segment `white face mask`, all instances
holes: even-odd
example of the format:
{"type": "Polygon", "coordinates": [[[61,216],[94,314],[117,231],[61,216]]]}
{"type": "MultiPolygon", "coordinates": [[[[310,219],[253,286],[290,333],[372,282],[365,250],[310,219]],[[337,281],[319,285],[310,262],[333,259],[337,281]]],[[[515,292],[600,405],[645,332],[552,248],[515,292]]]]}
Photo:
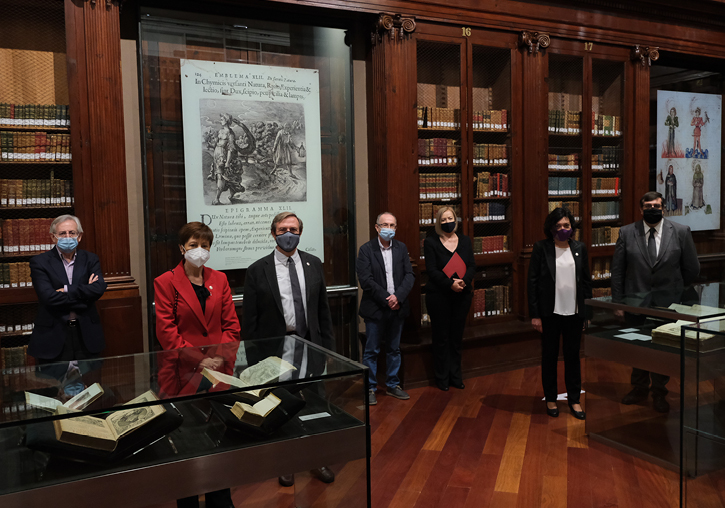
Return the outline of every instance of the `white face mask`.
{"type": "Polygon", "coordinates": [[[210,256],[210,252],[205,249],[201,247],[197,247],[197,248],[186,250],[184,255],[185,259],[193,265],[197,267],[201,267],[209,260],[210,256]]]}

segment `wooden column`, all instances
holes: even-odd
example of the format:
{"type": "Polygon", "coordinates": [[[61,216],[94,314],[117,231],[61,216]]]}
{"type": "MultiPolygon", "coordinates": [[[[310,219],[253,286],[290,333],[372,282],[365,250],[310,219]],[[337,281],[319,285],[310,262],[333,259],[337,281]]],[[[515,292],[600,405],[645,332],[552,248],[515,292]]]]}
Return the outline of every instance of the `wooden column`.
{"type": "Polygon", "coordinates": [[[110,290],[116,283],[133,283],[130,271],[130,264],[124,133],[120,55],[119,5],[110,1],[65,0],[65,4],[73,166],[75,209],[84,226],[83,247],[99,255],[110,290]]]}
{"type": "Polygon", "coordinates": [[[633,129],[633,149],[630,157],[633,173],[633,189],[629,194],[631,201],[628,206],[631,211],[630,220],[640,220],[639,201],[643,194],[653,189],[649,189],[649,156],[650,120],[649,112],[650,100],[650,62],[657,60],[659,56],[657,48],[643,48],[636,45],[632,52],[634,91],[633,129]]]}
{"type": "Polygon", "coordinates": [[[520,39],[523,68],[523,85],[522,104],[523,118],[521,129],[524,141],[523,148],[523,169],[524,178],[521,204],[523,240],[517,267],[519,283],[516,288],[518,302],[522,302],[520,308],[522,315],[528,315],[526,288],[526,280],[533,244],[542,238],[541,228],[543,223],[542,218],[548,214],[547,190],[548,186],[548,83],[548,59],[541,49],[549,46],[549,35],[541,33],[522,32],[520,39]]]}
{"type": "Polygon", "coordinates": [[[84,229],[82,248],[96,253],[100,259],[108,289],[98,304],[107,344],[103,354],[107,356],[143,352],[143,341],[141,303],[138,287],[131,275],[128,222],[128,210],[122,96],[119,9],[118,3],[110,0],[65,0],[65,8],[73,167],[73,179],[76,215],[80,218],[84,229]]]}

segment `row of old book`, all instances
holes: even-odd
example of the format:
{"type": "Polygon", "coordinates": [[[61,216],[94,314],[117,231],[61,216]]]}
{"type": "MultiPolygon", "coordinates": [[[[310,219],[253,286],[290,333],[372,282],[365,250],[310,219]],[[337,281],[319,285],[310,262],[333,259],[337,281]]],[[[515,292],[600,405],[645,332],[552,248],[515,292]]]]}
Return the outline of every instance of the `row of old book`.
{"type": "Polygon", "coordinates": [[[510,297],[510,286],[506,285],[495,285],[490,288],[482,289],[474,289],[472,308],[473,306],[473,315],[476,319],[495,316],[508,314],[512,312],[510,297]]]}
{"type": "Polygon", "coordinates": [[[550,176],[548,180],[548,196],[563,196],[576,195],[580,194],[580,178],[576,177],[552,177],[550,176]]]}
{"type": "Polygon", "coordinates": [[[604,146],[594,149],[592,156],[592,171],[617,171],[620,167],[620,157],[621,149],[617,146],[604,146]]]}
{"type": "Polygon", "coordinates": [[[594,258],[592,264],[591,270],[591,274],[592,280],[606,280],[611,278],[611,258],[594,258]]]}
{"type": "Polygon", "coordinates": [[[455,199],[461,197],[461,175],[457,173],[426,173],[419,175],[419,191],[420,199],[455,199]]]}
{"type": "Polygon", "coordinates": [[[598,136],[619,136],[622,134],[621,117],[613,115],[604,115],[593,112],[592,115],[592,134],[598,136]]]}
{"type": "Polygon", "coordinates": [[[427,107],[417,106],[417,123],[419,129],[453,130],[460,129],[461,125],[461,119],[460,110],[451,108],[427,107]]]}
{"type": "MultiPolygon", "coordinates": [[[[30,274],[30,267],[28,262],[18,262],[16,263],[0,263],[0,288],[8,289],[13,288],[32,287],[32,282],[30,274]]],[[[0,331],[2,331],[1,326],[0,331]]]]}
{"type": "Polygon", "coordinates": [[[438,204],[430,203],[419,203],[419,225],[434,225],[436,216],[439,209],[445,207],[452,207],[460,221],[462,216],[461,211],[461,205],[438,204]]]}
{"type": "Polygon", "coordinates": [[[620,195],[620,177],[610,177],[608,178],[592,178],[592,195],[620,195]]]}
{"type": "Polygon", "coordinates": [[[503,166],[508,165],[508,148],[506,144],[482,144],[474,143],[473,158],[473,166],[503,166]]]}
{"type": "Polygon", "coordinates": [[[507,235],[495,235],[493,236],[482,236],[484,237],[477,236],[473,238],[473,248],[474,254],[487,254],[509,252],[509,239],[507,235]]]}
{"type": "Polygon", "coordinates": [[[58,133],[11,131],[0,131],[0,153],[2,162],[66,162],[71,160],[70,145],[70,135],[66,133],[58,133]]]}
{"type": "Polygon", "coordinates": [[[35,306],[26,306],[6,307],[0,307],[0,334],[5,335],[12,335],[29,334],[32,330],[35,317],[35,306]]]}
{"type": "Polygon", "coordinates": [[[506,219],[506,203],[492,202],[473,203],[473,222],[482,222],[504,220],[506,219]]]}
{"type": "Polygon", "coordinates": [[[0,126],[12,126],[16,127],[31,126],[54,127],[66,127],[70,125],[69,109],[68,105],[58,105],[22,104],[0,103],[0,126]]]}
{"type": "Polygon", "coordinates": [[[548,167],[549,171],[578,171],[580,168],[579,154],[577,153],[562,155],[548,153],[548,167]]]}
{"type": "Polygon", "coordinates": [[[73,202],[72,195],[72,182],[68,180],[51,179],[41,180],[0,179],[0,207],[45,207],[72,206],[73,202]]]}
{"type": "Polygon", "coordinates": [[[564,208],[568,209],[573,216],[576,221],[579,221],[581,217],[580,208],[580,203],[577,201],[549,201],[548,205],[548,209],[549,213],[558,208],[564,208]]]}
{"type": "Polygon", "coordinates": [[[573,135],[581,133],[582,122],[581,121],[582,115],[581,111],[555,110],[549,110],[548,130],[550,133],[565,134],[573,135]]]}
{"type": "Polygon", "coordinates": [[[459,164],[459,158],[460,146],[456,140],[445,138],[433,138],[429,139],[418,139],[418,164],[422,166],[432,165],[443,166],[455,166],[459,164]]]}
{"type": "Polygon", "coordinates": [[[473,129],[477,131],[489,131],[502,132],[508,130],[508,114],[507,110],[489,110],[491,109],[477,110],[474,109],[473,113],[472,124],[473,129]]]}
{"type": "Polygon", "coordinates": [[[2,220],[2,225],[0,228],[0,244],[2,247],[2,252],[6,254],[26,255],[43,252],[51,249],[53,244],[50,234],[50,228],[53,218],[36,218],[32,219],[12,219],[2,220]]]}
{"type": "Polygon", "coordinates": [[[592,246],[598,246],[615,245],[618,239],[620,227],[615,227],[605,226],[607,227],[592,228],[592,240],[591,242],[592,246]]]}
{"type": "MultiPolygon", "coordinates": [[[[460,109],[460,100],[461,86],[450,86],[439,84],[417,83],[417,105],[423,107],[432,107],[460,109]]],[[[491,87],[472,87],[472,104],[473,110],[489,110],[493,108],[493,91],[491,87]]]]}
{"type": "Polygon", "coordinates": [[[592,221],[600,221],[615,220],[619,219],[619,214],[620,208],[618,200],[606,201],[592,201],[592,221]]]}
{"type": "Polygon", "coordinates": [[[4,377],[13,374],[18,374],[28,366],[30,365],[34,365],[34,358],[27,355],[27,346],[18,346],[16,347],[8,347],[0,348],[0,371],[4,377]]]}
{"type": "Polygon", "coordinates": [[[611,296],[611,288],[607,287],[608,288],[592,288],[592,294],[593,298],[599,298],[604,297],[611,296]]]}
{"type": "Polygon", "coordinates": [[[475,194],[475,198],[511,197],[511,195],[508,174],[500,173],[478,172],[475,178],[476,187],[475,194]]]}

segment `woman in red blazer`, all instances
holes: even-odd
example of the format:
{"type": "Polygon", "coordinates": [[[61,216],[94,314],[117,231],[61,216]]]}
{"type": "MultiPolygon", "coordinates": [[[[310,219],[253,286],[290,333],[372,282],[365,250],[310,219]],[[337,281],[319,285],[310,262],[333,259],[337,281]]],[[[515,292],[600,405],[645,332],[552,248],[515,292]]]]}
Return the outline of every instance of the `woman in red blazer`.
{"type": "MultiPolygon", "coordinates": [[[[156,278],[154,282],[156,326],[156,335],[163,349],[170,351],[160,353],[158,379],[161,392],[167,396],[196,393],[202,379],[201,372],[204,368],[232,374],[240,337],[240,326],[226,275],[205,266],[213,240],[213,233],[208,226],[200,222],[190,222],[179,230],[179,246],[183,258],[175,268],[156,278]]],[[[229,488],[206,494],[206,506],[216,508],[233,508],[229,488]]],[[[177,500],[177,507],[182,508],[199,506],[197,496],[177,500]]]]}

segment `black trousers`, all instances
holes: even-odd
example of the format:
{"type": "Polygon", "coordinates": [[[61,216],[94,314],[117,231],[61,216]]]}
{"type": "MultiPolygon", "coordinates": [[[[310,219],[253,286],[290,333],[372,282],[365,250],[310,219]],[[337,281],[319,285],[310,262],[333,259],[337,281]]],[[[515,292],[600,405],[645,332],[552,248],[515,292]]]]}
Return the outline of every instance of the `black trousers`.
{"type": "Polygon", "coordinates": [[[652,393],[657,396],[666,396],[668,392],[666,385],[671,377],[664,375],[636,368],[632,368],[631,383],[635,389],[644,394],[648,393],[651,389],[652,393]],[[651,379],[651,388],[650,387],[650,377],[651,379]]]}
{"type": "Polygon", "coordinates": [[[472,301],[472,293],[459,294],[441,293],[426,293],[426,304],[431,321],[432,335],[432,349],[435,378],[438,385],[447,387],[452,383],[458,384],[463,382],[461,365],[462,338],[467,317],[472,301]]]}
{"type": "Polygon", "coordinates": [[[542,383],[546,401],[554,403],[557,399],[557,367],[559,351],[559,337],[562,337],[565,372],[565,383],[569,404],[576,404],[580,403],[581,381],[581,371],[579,354],[583,323],[582,319],[578,315],[564,316],[554,314],[553,316],[542,318],[542,383]]]}
{"type": "Polygon", "coordinates": [[[82,339],[80,327],[75,323],[72,325],[67,325],[65,329],[64,345],[60,354],[56,357],[52,359],[35,359],[38,366],[38,376],[51,378],[61,381],[66,375],[69,362],[75,360],[95,360],[81,362],[80,368],[84,383],[87,387],[96,382],[100,382],[100,369],[102,365],[102,361],[99,354],[89,352],[82,339]]]}

